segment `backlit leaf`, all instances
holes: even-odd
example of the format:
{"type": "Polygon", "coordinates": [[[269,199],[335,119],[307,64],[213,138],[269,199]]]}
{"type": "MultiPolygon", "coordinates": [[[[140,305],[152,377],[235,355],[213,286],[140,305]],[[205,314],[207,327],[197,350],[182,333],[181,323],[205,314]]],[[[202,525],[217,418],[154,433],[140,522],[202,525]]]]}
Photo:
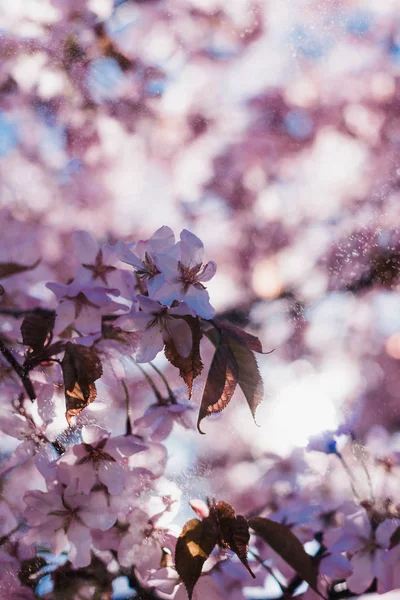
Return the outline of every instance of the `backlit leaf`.
{"type": "Polygon", "coordinates": [[[233,508],[228,504],[222,501],[211,507],[210,515],[214,517],[217,523],[220,537],[219,542],[222,547],[227,547],[235,553],[253,577],[255,576],[250,567],[247,558],[248,546],[250,537],[249,530],[249,526],[247,520],[241,515],[236,516],[233,508]]]}
{"type": "Polygon", "coordinates": [[[217,542],[217,531],[215,521],[209,517],[202,521],[195,519],[189,520],[185,525],[177,541],[175,553],[175,567],[185,586],[190,600],[191,600],[194,588],[201,574],[202,568],[217,542]]]}
{"type": "MultiPolygon", "coordinates": [[[[220,327],[219,322],[218,329],[207,330],[206,335],[216,347],[221,339],[229,348],[237,366],[237,381],[246,399],[252,414],[254,421],[257,408],[263,399],[264,393],[264,389],[262,379],[258,367],[256,359],[251,348],[252,343],[247,344],[245,335],[259,342],[258,338],[238,329],[232,328],[235,332],[239,332],[244,335],[231,335],[231,326],[227,330],[225,323],[220,327]]],[[[253,346],[258,347],[255,341],[253,346]]],[[[213,320],[214,324],[218,323],[213,320]]]]}
{"type": "Polygon", "coordinates": [[[169,362],[177,368],[179,369],[179,373],[187,385],[189,393],[189,400],[191,396],[194,379],[201,373],[203,366],[200,355],[200,342],[202,335],[199,319],[189,316],[184,318],[191,328],[192,336],[192,348],[189,357],[185,358],[180,355],[172,339],[165,344],[165,355],[169,362]]]}
{"type": "Polygon", "coordinates": [[[238,367],[233,354],[228,344],[221,338],[216,349],[209,371],[202,399],[199,413],[197,426],[200,433],[204,433],[200,430],[200,424],[203,418],[212,414],[220,412],[225,408],[231,399],[236,387],[238,380],[238,367]]]}
{"type": "Polygon", "coordinates": [[[249,526],[254,530],[255,534],[261,537],[287,564],[291,566],[302,579],[309,584],[312,589],[319,593],[317,585],[318,570],[316,565],[313,561],[311,556],[306,553],[302,544],[289,528],[284,525],[262,517],[257,517],[249,520],[249,526]]]}
{"type": "Polygon", "coordinates": [[[71,425],[71,418],[79,415],[86,406],[95,400],[97,393],[94,383],[102,374],[102,367],[101,362],[96,352],[91,348],[86,347],[68,342],[62,363],[66,401],[66,417],[69,425],[71,425]]]}
{"type": "Polygon", "coordinates": [[[246,347],[254,352],[263,353],[262,345],[260,340],[255,336],[249,333],[244,330],[230,324],[225,323],[215,320],[211,321],[216,328],[221,331],[224,335],[229,337],[234,340],[241,345],[246,347]]]}

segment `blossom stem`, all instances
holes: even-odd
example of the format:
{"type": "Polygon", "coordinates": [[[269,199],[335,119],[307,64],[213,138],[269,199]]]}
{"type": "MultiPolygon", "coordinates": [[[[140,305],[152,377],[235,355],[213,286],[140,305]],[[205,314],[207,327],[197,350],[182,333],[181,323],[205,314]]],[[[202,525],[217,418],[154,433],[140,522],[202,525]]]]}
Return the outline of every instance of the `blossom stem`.
{"type": "Polygon", "coordinates": [[[139,363],[136,363],[132,358],[132,362],[137,366],[144,376],[152,389],[159,403],[163,403],[162,395],[147,372],[145,370],[139,363]]]}
{"type": "Polygon", "coordinates": [[[160,377],[165,385],[167,389],[171,403],[176,404],[177,404],[177,401],[175,396],[166,378],[160,369],[159,369],[151,362],[149,363],[151,366],[160,377]]]}
{"type": "Polygon", "coordinates": [[[354,477],[347,463],[342,455],[338,452],[335,453],[339,460],[341,461],[342,465],[348,476],[351,487],[351,488],[356,499],[360,501],[361,500],[360,495],[359,495],[355,486],[355,482],[354,477]]]}
{"type": "Polygon", "coordinates": [[[270,574],[279,586],[283,594],[287,593],[287,588],[281,583],[273,571],[272,568],[267,565],[255,552],[250,549],[248,549],[248,553],[252,555],[259,564],[270,574]]]}

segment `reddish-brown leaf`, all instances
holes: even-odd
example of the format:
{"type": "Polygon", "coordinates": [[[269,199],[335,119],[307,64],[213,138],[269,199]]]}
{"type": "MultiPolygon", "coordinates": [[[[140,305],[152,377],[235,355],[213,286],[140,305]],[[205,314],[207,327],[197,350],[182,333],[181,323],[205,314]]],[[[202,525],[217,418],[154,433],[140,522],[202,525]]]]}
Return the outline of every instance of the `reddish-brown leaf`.
{"type": "Polygon", "coordinates": [[[189,357],[185,358],[179,354],[173,341],[171,340],[165,344],[165,355],[171,364],[178,368],[180,375],[187,385],[189,393],[189,400],[191,396],[194,379],[201,373],[203,366],[200,355],[200,342],[202,335],[199,319],[188,316],[185,319],[191,328],[192,334],[192,349],[189,357]]]}
{"type": "Polygon", "coordinates": [[[91,348],[86,347],[68,342],[66,346],[65,354],[62,363],[66,401],[66,417],[69,425],[71,425],[71,418],[80,414],[85,407],[95,400],[97,392],[94,383],[102,374],[102,367],[101,362],[96,352],[91,348]]]}
{"type": "Polygon", "coordinates": [[[254,352],[263,353],[263,350],[261,342],[258,337],[251,334],[242,329],[227,323],[223,323],[217,320],[211,321],[214,326],[224,334],[229,337],[236,341],[236,342],[254,352]]]}
{"type": "Polygon", "coordinates": [[[21,332],[24,346],[27,346],[36,354],[40,353],[43,349],[53,329],[56,315],[55,313],[49,314],[37,314],[33,313],[25,317],[21,325],[21,332]]]}
{"type": "Polygon", "coordinates": [[[243,346],[233,339],[229,339],[228,342],[238,366],[238,383],[246,399],[252,414],[254,421],[256,413],[258,407],[262,401],[264,396],[264,388],[262,379],[258,367],[256,359],[252,351],[247,347],[243,346]]]}
{"type": "Polygon", "coordinates": [[[217,542],[217,529],[214,519],[207,517],[202,521],[195,519],[189,520],[185,525],[177,541],[175,553],[175,567],[186,588],[190,600],[191,600],[194,588],[201,574],[202,568],[217,542]]]}
{"type": "Polygon", "coordinates": [[[262,379],[258,367],[257,362],[252,350],[247,346],[237,341],[235,337],[228,335],[223,326],[220,330],[212,329],[207,331],[206,335],[216,347],[221,338],[229,347],[237,365],[237,381],[246,399],[252,414],[254,421],[257,408],[263,399],[264,393],[264,389],[262,379]]]}
{"type": "Polygon", "coordinates": [[[233,354],[228,344],[221,338],[216,349],[209,371],[200,407],[197,426],[200,433],[205,433],[200,430],[200,424],[203,418],[212,414],[220,412],[225,408],[231,399],[236,387],[238,380],[238,367],[233,354]]]}
{"type": "Polygon", "coordinates": [[[32,270],[38,266],[40,262],[39,258],[36,262],[31,265],[21,265],[17,263],[11,263],[13,262],[5,263],[0,263],[0,279],[6,278],[11,276],[15,274],[21,273],[30,270],[32,270]]]}
{"type": "Polygon", "coordinates": [[[309,584],[311,588],[319,594],[317,585],[318,569],[311,556],[306,553],[302,544],[289,528],[284,525],[262,517],[257,517],[249,520],[249,526],[254,530],[255,534],[259,536],[278,554],[290,565],[303,580],[309,584]]]}
{"type": "Polygon", "coordinates": [[[236,516],[233,508],[228,504],[222,501],[211,507],[211,516],[214,517],[218,525],[219,533],[219,542],[222,547],[227,547],[235,553],[247,569],[254,579],[255,576],[250,567],[247,558],[248,546],[250,537],[249,530],[249,526],[247,520],[241,515],[236,516]]]}

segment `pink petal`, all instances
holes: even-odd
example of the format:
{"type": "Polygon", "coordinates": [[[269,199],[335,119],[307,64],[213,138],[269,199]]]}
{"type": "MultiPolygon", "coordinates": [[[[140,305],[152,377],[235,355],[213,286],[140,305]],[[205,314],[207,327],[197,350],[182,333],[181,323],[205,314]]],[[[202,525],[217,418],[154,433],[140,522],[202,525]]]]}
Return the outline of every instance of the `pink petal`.
{"type": "Polygon", "coordinates": [[[180,316],[184,316],[189,315],[195,317],[196,315],[186,302],[181,302],[179,305],[172,308],[169,308],[168,313],[169,315],[180,316]]]}
{"type": "Polygon", "coordinates": [[[165,440],[170,434],[173,428],[174,421],[173,420],[168,413],[164,418],[159,420],[152,429],[151,436],[152,441],[157,442],[161,442],[165,440]]]}
{"type": "Polygon", "coordinates": [[[185,358],[187,358],[191,352],[193,343],[192,338],[192,332],[189,325],[184,319],[175,318],[170,318],[168,321],[168,326],[170,331],[170,335],[164,333],[164,340],[168,341],[171,336],[174,343],[179,354],[185,358]]]}
{"type": "Polygon", "coordinates": [[[181,243],[180,241],[181,257],[181,261],[184,265],[192,267],[199,264],[203,262],[204,245],[200,239],[192,233],[185,229],[180,234],[181,243]]]}
{"type": "Polygon", "coordinates": [[[191,507],[200,518],[203,519],[209,516],[209,508],[205,502],[200,499],[192,499],[189,503],[191,507]]]}
{"type": "Polygon", "coordinates": [[[148,241],[152,252],[164,252],[170,248],[175,244],[175,237],[173,231],[167,226],[162,226],[154,233],[148,241]]]}
{"type": "Polygon", "coordinates": [[[108,488],[109,492],[113,495],[117,495],[121,493],[123,489],[125,480],[125,476],[126,474],[124,470],[118,463],[106,461],[101,461],[98,472],[98,476],[100,481],[108,488]]]}
{"type": "Polygon", "coordinates": [[[118,257],[121,261],[134,267],[142,270],[143,266],[142,262],[137,255],[132,252],[126,244],[119,240],[116,245],[116,249],[118,257]]]}
{"type": "Polygon", "coordinates": [[[92,540],[88,528],[74,520],[68,529],[67,534],[68,540],[70,544],[70,548],[68,556],[72,564],[77,568],[81,568],[89,565],[91,561],[91,546],[92,540]]]}
{"type": "Polygon", "coordinates": [[[155,254],[154,257],[154,261],[159,270],[161,271],[167,281],[175,281],[178,275],[178,261],[174,257],[164,254],[155,254]]]}
{"type": "Polygon", "coordinates": [[[77,231],[72,234],[74,246],[75,253],[77,258],[81,263],[92,264],[94,261],[99,250],[99,245],[88,232],[84,231],[77,231]]]}
{"type": "Polygon", "coordinates": [[[132,435],[133,436],[118,436],[110,439],[107,443],[105,447],[106,452],[110,453],[114,458],[118,458],[120,456],[131,456],[146,449],[147,445],[138,438],[132,435]]]}
{"type": "Polygon", "coordinates": [[[109,437],[110,433],[106,430],[97,426],[89,425],[83,427],[81,433],[83,442],[89,444],[95,444],[99,442],[103,439],[109,437]]]}
{"type": "Polygon", "coordinates": [[[143,416],[138,419],[134,420],[134,425],[141,428],[148,428],[152,426],[158,419],[162,419],[166,415],[168,410],[166,406],[153,405],[148,408],[145,412],[143,416]]]}
{"type": "Polygon", "coordinates": [[[57,312],[54,329],[54,333],[58,335],[64,331],[75,319],[76,311],[75,303],[69,300],[64,300],[58,305],[57,312]]]}
{"type": "Polygon", "coordinates": [[[135,358],[136,362],[140,363],[144,363],[152,361],[156,356],[164,347],[164,341],[158,327],[156,325],[145,331],[142,334],[138,350],[137,350],[135,358]]]}
{"type": "Polygon", "coordinates": [[[79,516],[87,527],[95,529],[100,529],[101,531],[105,531],[111,527],[112,527],[116,520],[116,515],[108,508],[99,508],[101,507],[93,508],[89,507],[87,508],[83,507],[79,512],[79,516]]]}
{"type": "Polygon", "coordinates": [[[142,312],[143,313],[137,313],[131,316],[126,316],[124,315],[115,320],[114,325],[121,328],[124,331],[135,332],[139,331],[143,331],[146,329],[153,319],[154,318],[146,313],[142,312]]]}
{"type": "Polygon", "coordinates": [[[16,414],[9,414],[7,415],[0,415],[0,430],[4,433],[14,438],[23,439],[25,434],[30,434],[30,428],[26,419],[20,415],[16,414]]]}
{"type": "Polygon", "coordinates": [[[375,534],[375,538],[379,545],[383,548],[389,548],[390,544],[390,539],[395,530],[400,526],[400,519],[387,519],[381,523],[378,527],[375,534]]]}
{"type": "Polygon", "coordinates": [[[142,295],[138,295],[137,298],[138,301],[141,309],[146,313],[153,315],[153,314],[157,314],[162,311],[163,307],[161,306],[159,302],[148,297],[142,295]]]}
{"type": "Polygon", "coordinates": [[[344,528],[347,534],[359,536],[369,539],[371,532],[371,525],[366,511],[364,508],[360,508],[355,514],[350,515],[345,518],[344,528]]]}
{"type": "Polygon", "coordinates": [[[180,301],[184,299],[185,295],[183,288],[181,283],[169,283],[165,282],[161,287],[154,295],[154,298],[160,301],[163,305],[169,306],[176,300],[180,301]]]}
{"type": "Polygon", "coordinates": [[[147,582],[150,588],[166,594],[172,594],[176,585],[177,585],[179,580],[179,576],[177,572],[169,566],[165,568],[159,569],[152,574],[147,582]]]}
{"type": "Polygon", "coordinates": [[[147,280],[147,286],[148,292],[150,297],[153,297],[163,284],[165,280],[164,274],[160,273],[148,279],[147,280]]]}
{"type": "Polygon", "coordinates": [[[83,306],[78,316],[73,323],[75,328],[80,332],[84,334],[92,334],[96,333],[101,332],[102,320],[100,311],[96,308],[89,306],[83,306]]]}
{"type": "Polygon", "coordinates": [[[205,266],[199,277],[199,281],[206,282],[212,279],[214,276],[216,272],[217,268],[216,263],[213,261],[209,261],[205,266]]]}
{"type": "Polygon", "coordinates": [[[209,296],[208,291],[202,288],[198,288],[192,285],[187,292],[184,298],[186,303],[201,317],[205,319],[212,319],[215,314],[215,310],[211,305],[209,300],[209,296]]]}
{"type": "Polygon", "coordinates": [[[353,571],[353,568],[349,560],[340,554],[330,554],[322,559],[320,564],[319,571],[322,575],[326,575],[332,579],[345,579],[351,575],[353,571]]]}
{"type": "Polygon", "coordinates": [[[369,553],[359,552],[352,558],[351,562],[353,569],[353,573],[347,580],[347,584],[352,593],[360,594],[369,588],[374,578],[373,565],[373,561],[369,553]]]}
{"type": "Polygon", "coordinates": [[[365,539],[355,535],[350,535],[345,533],[331,546],[330,550],[333,552],[355,552],[361,549],[365,546],[365,539]]]}
{"type": "Polygon", "coordinates": [[[142,452],[137,453],[129,458],[129,466],[132,468],[144,469],[155,477],[157,477],[164,473],[164,471],[167,459],[167,450],[162,444],[156,443],[151,443],[147,449],[142,452]]]}
{"type": "Polygon", "coordinates": [[[7,461],[0,469],[0,476],[4,476],[8,473],[13,469],[26,463],[36,453],[35,444],[33,441],[27,441],[22,443],[16,448],[7,461]]]}

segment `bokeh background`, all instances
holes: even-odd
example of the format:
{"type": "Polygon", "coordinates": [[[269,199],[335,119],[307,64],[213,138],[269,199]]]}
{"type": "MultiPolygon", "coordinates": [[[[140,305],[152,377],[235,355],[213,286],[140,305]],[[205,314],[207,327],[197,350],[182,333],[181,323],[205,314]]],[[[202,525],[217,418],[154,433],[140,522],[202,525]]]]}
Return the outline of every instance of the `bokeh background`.
{"type": "MultiPolygon", "coordinates": [[[[72,248],[71,231],[85,228],[100,241],[145,239],[162,225],[190,229],[204,241],[207,258],[217,261],[218,271],[208,289],[219,316],[258,335],[271,354],[258,360],[267,392],[255,425],[239,391],[224,413],[206,421],[206,436],[180,431],[168,441],[170,472],[180,477],[192,497],[196,489],[222,491],[234,480],[248,490],[258,479],[273,452],[284,456],[306,445],[310,435],[341,426],[363,440],[371,426],[382,425],[392,433],[400,427],[400,297],[398,292],[400,260],[400,0],[232,0],[0,0],[0,178],[1,260],[30,265],[40,256],[41,263],[30,275],[29,291],[8,286],[7,303],[20,308],[55,302],[46,281],[68,282],[77,264],[72,248]]],[[[137,379],[137,417],[149,388],[137,379]]],[[[202,381],[198,381],[194,403],[200,400],[202,381]]]]}

